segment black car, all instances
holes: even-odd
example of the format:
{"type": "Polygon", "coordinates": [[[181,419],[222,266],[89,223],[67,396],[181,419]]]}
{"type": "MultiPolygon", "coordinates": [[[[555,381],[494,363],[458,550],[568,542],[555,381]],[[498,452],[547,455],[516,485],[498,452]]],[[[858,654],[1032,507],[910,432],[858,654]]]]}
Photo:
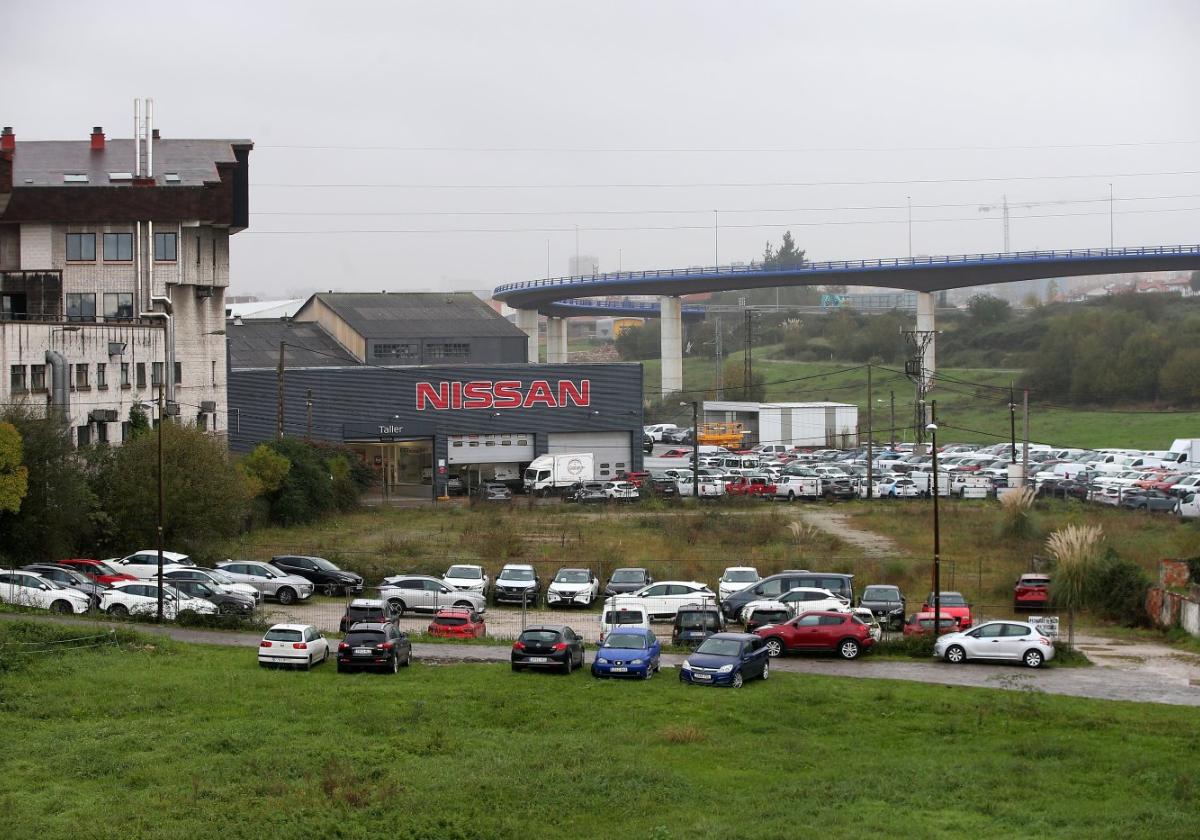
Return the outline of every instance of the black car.
{"type": "Polygon", "coordinates": [[[1174,512],[1179,499],[1162,491],[1151,489],[1131,489],[1123,492],[1120,497],[1120,506],[1127,509],[1138,510],[1145,510],[1151,512],[1174,512]]]}
{"type": "Polygon", "coordinates": [[[1048,497],[1053,498],[1074,499],[1085,501],[1090,497],[1091,487],[1085,482],[1069,479],[1051,479],[1043,482],[1036,490],[1036,496],[1042,498],[1048,497]]]}
{"type": "Polygon", "coordinates": [[[395,623],[396,618],[382,599],[354,599],[348,604],[344,613],[339,620],[339,632],[346,633],[353,625],[364,622],[373,623],[395,623]]]}
{"type": "Polygon", "coordinates": [[[792,613],[787,608],[759,606],[753,609],[746,619],[745,628],[747,633],[751,633],[761,627],[768,625],[785,623],[793,617],[792,613]]]}
{"type": "Polygon", "coordinates": [[[880,624],[893,630],[899,630],[903,628],[906,612],[906,599],[898,587],[893,585],[868,585],[865,589],[858,605],[868,609],[875,615],[880,624]]]}
{"type": "Polygon", "coordinates": [[[725,631],[725,621],[716,605],[688,604],[680,607],[673,622],[672,643],[681,646],[696,646],[711,635],[725,631]]]}
{"type": "Polygon", "coordinates": [[[853,584],[853,575],[838,573],[819,573],[797,570],[790,570],[766,577],[751,586],[732,594],[721,602],[721,609],[727,621],[736,621],[745,605],[755,600],[777,600],[785,593],[794,588],[803,587],[826,589],[852,603],[854,599],[853,584]]]}
{"type": "Polygon", "coordinates": [[[317,591],[329,596],[344,594],[348,595],[362,593],[364,582],[360,575],[341,569],[331,562],[320,557],[297,555],[280,555],[272,558],[271,563],[289,574],[293,574],[311,581],[317,591]]]}
{"type": "Polygon", "coordinates": [[[204,599],[216,605],[219,614],[246,616],[253,614],[255,606],[255,601],[253,597],[237,593],[226,593],[219,590],[204,581],[193,579],[177,579],[171,580],[171,586],[190,597],[204,599]]]}
{"type": "Polygon", "coordinates": [[[360,622],[353,625],[338,646],[337,659],[337,671],[341,673],[362,669],[372,670],[395,674],[400,667],[410,665],[412,660],[412,648],[408,637],[391,622],[360,622]]]}
{"type": "Polygon", "coordinates": [[[530,668],[558,669],[569,675],[575,669],[584,666],[584,640],[566,625],[534,625],[526,628],[512,646],[511,657],[511,667],[514,672],[530,668]]]}
{"type": "Polygon", "coordinates": [[[34,572],[46,578],[83,593],[89,596],[89,607],[94,609],[99,607],[100,593],[109,588],[105,585],[94,581],[80,572],[65,567],[52,564],[33,564],[22,567],[24,570],[34,572]]]}
{"type": "Polygon", "coordinates": [[[634,592],[643,587],[653,583],[653,579],[645,568],[618,568],[613,571],[604,589],[604,595],[609,596],[634,592]]]}
{"type": "Polygon", "coordinates": [[[653,477],[643,483],[641,487],[641,493],[661,498],[676,498],[679,494],[678,487],[675,480],[667,477],[653,477]]]}

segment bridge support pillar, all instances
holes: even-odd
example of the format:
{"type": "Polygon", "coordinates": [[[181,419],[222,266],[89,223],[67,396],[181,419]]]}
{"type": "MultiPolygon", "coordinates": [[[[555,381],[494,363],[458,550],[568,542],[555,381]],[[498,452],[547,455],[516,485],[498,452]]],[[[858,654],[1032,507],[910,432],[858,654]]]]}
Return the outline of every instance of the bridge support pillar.
{"type": "Polygon", "coordinates": [[[535,364],[539,362],[539,318],[537,309],[516,309],[516,326],[527,334],[528,340],[528,361],[535,364]]]}
{"type": "Polygon", "coordinates": [[[662,296],[660,300],[661,352],[661,393],[664,397],[672,393],[681,391],[683,387],[682,352],[682,307],[680,297],[662,296]]]}
{"type": "Polygon", "coordinates": [[[935,307],[935,293],[925,292],[917,292],[917,323],[916,327],[922,343],[921,365],[924,378],[923,386],[926,391],[933,387],[936,368],[935,346],[936,342],[935,307]]]}
{"type": "Polygon", "coordinates": [[[564,364],[568,362],[567,324],[567,319],[563,317],[547,317],[547,342],[546,362],[554,364],[564,364]]]}

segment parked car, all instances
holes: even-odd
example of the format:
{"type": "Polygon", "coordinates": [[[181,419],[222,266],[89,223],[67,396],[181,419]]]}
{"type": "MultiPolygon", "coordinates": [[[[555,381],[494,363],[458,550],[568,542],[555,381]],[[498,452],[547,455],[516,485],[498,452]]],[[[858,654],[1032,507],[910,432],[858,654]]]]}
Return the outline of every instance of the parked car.
{"type": "Polygon", "coordinates": [[[497,603],[508,603],[525,604],[530,607],[537,607],[541,588],[541,582],[533,566],[525,564],[507,564],[502,569],[496,580],[493,590],[493,600],[497,603]]]}
{"type": "Polygon", "coordinates": [[[59,560],[56,565],[81,572],[95,582],[107,585],[126,580],[138,580],[135,576],[114,568],[103,561],[91,559],[77,558],[59,560]]]}
{"type": "Polygon", "coordinates": [[[485,482],[475,489],[473,493],[476,498],[482,501],[492,501],[503,502],[512,500],[512,492],[505,484],[497,482],[485,482]]]}
{"type": "Polygon", "coordinates": [[[754,631],[756,635],[763,639],[769,656],[774,657],[791,652],[813,651],[820,652],[835,652],[844,659],[854,659],[874,645],[876,640],[871,636],[869,627],[850,613],[827,611],[802,612],[795,618],[780,624],[763,626],[754,631]]]}
{"type": "Polygon", "coordinates": [[[878,643],[882,638],[883,628],[877,617],[870,609],[862,607],[855,607],[851,609],[851,614],[860,620],[863,624],[867,626],[870,636],[878,643]]]}
{"type": "Polygon", "coordinates": [[[171,587],[177,592],[188,598],[201,600],[209,602],[216,606],[216,613],[225,615],[250,616],[254,611],[257,602],[253,597],[242,594],[232,594],[221,591],[200,580],[186,579],[176,579],[171,581],[171,587]]]}
{"type": "Polygon", "coordinates": [[[737,633],[719,633],[709,637],[682,663],[679,673],[680,681],[686,683],[712,685],[726,685],[740,689],[746,680],[758,677],[768,680],[770,667],[767,649],[762,639],[756,635],[737,633]]]}
{"type": "Polygon", "coordinates": [[[385,577],[380,587],[380,597],[387,603],[394,615],[401,616],[410,611],[428,613],[435,613],[442,608],[453,607],[472,609],[480,613],[486,612],[486,599],[481,593],[454,590],[437,578],[431,576],[410,574],[385,577]]]}
{"type": "Polygon", "coordinates": [[[173,582],[177,580],[198,580],[221,592],[249,597],[256,605],[262,601],[263,593],[250,584],[236,582],[232,577],[219,570],[200,567],[189,567],[165,573],[164,578],[173,582]]]}
{"type": "Polygon", "coordinates": [[[609,596],[634,592],[654,582],[647,570],[639,567],[614,569],[604,588],[604,595],[609,596]]]}
{"type": "Polygon", "coordinates": [[[1053,642],[1030,624],[1012,621],[988,621],[968,631],[950,633],[939,637],[934,646],[934,656],[956,665],[971,659],[982,659],[1019,661],[1031,668],[1038,668],[1054,657],[1055,651],[1053,642]]]}
{"type": "Polygon", "coordinates": [[[87,612],[91,604],[90,596],[32,572],[17,570],[0,570],[0,601],[11,605],[43,609],[62,614],[83,613],[87,612]]]}
{"type": "Polygon", "coordinates": [[[98,608],[101,593],[108,587],[89,578],[81,572],[65,567],[52,564],[32,564],[23,567],[22,571],[31,571],[48,580],[52,580],[61,585],[81,592],[89,597],[90,608],[98,608]]]}
{"type": "Polygon", "coordinates": [[[313,584],[304,578],[284,572],[283,570],[268,563],[257,561],[230,560],[217,564],[217,568],[236,582],[248,584],[259,590],[265,598],[273,598],[286,607],[298,600],[310,598],[314,590],[313,584]]]}
{"type": "Polygon", "coordinates": [[[329,655],[329,645],[324,636],[313,625],[293,624],[276,624],[267,631],[259,644],[258,653],[258,662],[261,667],[279,666],[288,667],[300,667],[307,671],[315,664],[326,662],[329,655]]]}
{"type": "MultiPolygon", "coordinates": [[[[159,588],[157,584],[149,581],[119,582],[104,592],[101,598],[100,609],[113,616],[122,617],[133,615],[156,615],[159,601],[159,588]]],[[[173,620],[188,613],[199,615],[217,613],[217,606],[209,600],[192,597],[169,585],[162,586],[163,618],[173,620]]]]}
{"type": "Polygon", "coordinates": [[[602,643],[609,633],[619,629],[627,629],[639,627],[648,631],[651,629],[649,616],[643,605],[637,603],[627,604],[620,596],[607,600],[601,613],[599,638],[602,643]]]}
{"type": "MultiPolygon", "coordinates": [[[[973,624],[970,605],[960,592],[942,591],[940,595],[940,612],[944,615],[950,615],[958,621],[960,628],[965,630],[973,624]]],[[[923,612],[934,613],[934,593],[930,592],[921,608],[923,612]]]]}
{"type": "Polygon", "coordinates": [[[631,482],[627,481],[610,481],[605,483],[603,491],[606,498],[611,501],[636,501],[640,499],[640,495],[638,487],[631,482]]]}
{"type": "Polygon", "coordinates": [[[717,602],[716,594],[703,583],[696,581],[659,581],[636,591],[627,596],[621,596],[623,602],[640,602],[644,605],[652,620],[672,620],[680,607],[692,603],[709,603],[715,606],[717,602]]]}
{"type": "Polygon", "coordinates": [[[652,454],[655,443],[654,438],[647,434],[643,434],[642,442],[642,446],[644,454],[648,455],[652,454]]]}
{"type": "Polygon", "coordinates": [[[601,503],[608,501],[604,491],[604,482],[577,482],[570,485],[563,492],[563,501],[582,504],[601,503]]]}
{"type": "Polygon", "coordinates": [[[331,562],[320,557],[296,555],[280,555],[272,558],[271,564],[289,574],[295,575],[310,581],[317,590],[328,596],[360,594],[363,590],[364,580],[360,575],[341,569],[331,562]]]}
{"type": "MultiPolygon", "coordinates": [[[[926,635],[933,632],[935,617],[935,613],[922,611],[912,615],[903,627],[903,635],[907,636],[914,635],[926,635]]],[[[939,634],[960,630],[959,620],[955,617],[944,614],[940,617],[939,634]]]]}
{"type": "Polygon", "coordinates": [[[714,603],[703,604],[696,603],[681,606],[675,616],[672,629],[672,643],[676,645],[694,647],[713,634],[725,631],[725,623],[718,607],[714,603]]]}
{"type": "Polygon", "coordinates": [[[789,570],[769,576],[722,600],[721,607],[726,619],[730,621],[737,620],[745,605],[757,600],[776,600],[786,592],[797,587],[810,587],[826,589],[852,603],[854,598],[853,575],[837,573],[822,573],[799,570],[789,570]]]}
{"type": "Polygon", "coordinates": [[[726,567],[718,581],[718,594],[719,600],[723,601],[733,594],[761,580],[761,576],[754,567],[735,567],[726,567]]]}
{"type": "Polygon", "coordinates": [[[546,605],[551,608],[562,606],[590,606],[598,596],[599,588],[599,581],[589,569],[573,568],[561,568],[546,590],[546,605]]]}
{"type": "Polygon", "coordinates": [[[661,646],[654,634],[648,630],[639,628],[623,628],[609,634],[596,652],[591,669],[592,677],[633,676],[648,680],[660,669],[661,646]]]}
{"type": "Polygon", "coordinates": [[[408,637],[391,622],[360,622],[353,625],[339,644],[337,650],[337,673],[345,673],[356,670],[366,669],[395,674],[401,666],[407,667],[412,662],[412,648],[408,637]]]}
{"type": "Polygon", "coordinates": [[[490,585],[490,578],[482,566],[471,564],[456,564],[448,568],[442,579],[445,584],[455,590],[473,592],[487,596],[490,585]]]}
{"type": "Polygon", "coordinates": [[[900,630],[905,622],[906,600],[899,587],[892,585],[867,585],[859,602],[859,606],[870,610],[877,618],[880,623],[894,630],[900,630]]]}
{"type": "Polygon", "coordinates": [[[1127,490],[1120,499],[1120,506],[1127,509],[1140,510],[1151,512],[1174,512],[1178,503],[1178,498],[1159,490],[1149,489],[1141,490],[1127,490]]]}
{"type": "Polygon", "coordinates": [[[395,621],[395,617],[382,599],[371,599],[360,598],[351,600],[339,621],[339,632],[346,633],[354,625],[360,623],[377,623],[389,621],[395,621]]]}
{"type": "Polygon", "coordinates": [[[584,641],[569,626],[546,624],[527,627],[513,644],[510,657],[512,671],[518,671],[528,668],[550,668],[561,670],[568,675],[576,668],[581,668],[584,663],[584,641]]]}
{"type": "Polygon", "coordinates": [[[1020,576],[1014,587],[1014,610],[1025,609],[1042,609],[1047,606],[1049,598],[1049,589],[1051,581],[1049,575],[1042,573],[1027,573],[1020,576]]]}
{"type": "Polygon", "coordinates": [[[1175,511],[1178,516],[1183,519],[1195,519],[1200,517],[1200,495],[1193,492],[1188,492],[1180,499],[1175,511]]]}
{"type": "Polygon", "coordinates": [[[766,499],[772,499],[776,496],[777,486],[767,475],[740,475],[726,484],[725,489],[727,496],[751,496],[766,499]]]}
{"type": "Polygon", "coordinates": [[[428,626],[427,631],[429,635],[444,638],[482,638],[487,635],[485,619],[481,614],[472,610],[459,608],[449,608],[438,611],[428,626]]]}
{"type": "Polygon", "coordinates": [[[749,608],[743,616],[743,623],[747,633],[751,633],[762,626],[785,622],[793,618],[792,612],[783,604],[762,601],[763,605],[749,608]]]}
{"type": "Polygon", "coordinates": [[[783,594],[778,600],[789,608],[794,616],[804,612],[821,611],[848,612],[851,606],[848,601],[827,590],[813,587],[798,587],[783,594]]]}
{"type": "MultiPolygon", "coordinates": [[[[158,554],[157,550],[143,550],[122,558],[110,558],[106,562],[114,568],[144,580],[158,575],[158,554]]],[[[187,555],[175,552],[164,551],[162,555],[163,559],[163,571],[187,567],[192,567],[196,565],[187,555]]]]}

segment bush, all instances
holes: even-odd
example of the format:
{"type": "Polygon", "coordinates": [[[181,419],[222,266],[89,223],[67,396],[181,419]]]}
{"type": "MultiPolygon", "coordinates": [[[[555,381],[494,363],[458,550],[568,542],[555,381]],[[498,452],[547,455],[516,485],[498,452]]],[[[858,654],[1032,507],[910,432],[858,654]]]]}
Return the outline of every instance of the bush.
{"type": "Polygon", "coordinates": [[[888,655],[903,656],[913,658],[931,658],[933,654],[934,638],[932,634],[922,634],[920,635],[896,636],[885,639],[875,646],[875,651],[881,655],[888,655]]]}
{"type": "Polygon", "coordinates": [[[1117,621],[1128,626],[1141,626],[1149,623],[1145,607],[1146,598],[1151,582],[1144,570],[1134,562],[1122,559],[1111,554],[1099,562],[1093,573],[1091,599],[1091,605],[1098,616],[1108,620],[1117,621]]]}

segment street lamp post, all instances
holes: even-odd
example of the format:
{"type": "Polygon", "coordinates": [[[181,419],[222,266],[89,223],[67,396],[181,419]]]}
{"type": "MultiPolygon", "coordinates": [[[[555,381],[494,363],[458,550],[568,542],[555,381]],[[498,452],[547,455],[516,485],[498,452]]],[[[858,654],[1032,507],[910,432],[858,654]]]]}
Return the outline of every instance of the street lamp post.
{"type": "Polygon", "coordinates": [[[934,629],[933,633],[935,642],[940,631],[940,540],[939,515],[938,450],[936,440],[937,427],[936,423],[931,422],[925,428],[931,437],[932,465],[931,490],[933,501],[933,587],[934,609],[934,629]]]}
{"type": "MultiPolygon", "coordinates": [[[[698,457],[699,453],[698,434],[698,401],[691,401],[693,417],[692,433],[693,443],[692,463],[693,481],[693,499],[698,499],[698,457]]],[[[688,402],[681,402],[680,406],[687,406],[688,402]]]]}

